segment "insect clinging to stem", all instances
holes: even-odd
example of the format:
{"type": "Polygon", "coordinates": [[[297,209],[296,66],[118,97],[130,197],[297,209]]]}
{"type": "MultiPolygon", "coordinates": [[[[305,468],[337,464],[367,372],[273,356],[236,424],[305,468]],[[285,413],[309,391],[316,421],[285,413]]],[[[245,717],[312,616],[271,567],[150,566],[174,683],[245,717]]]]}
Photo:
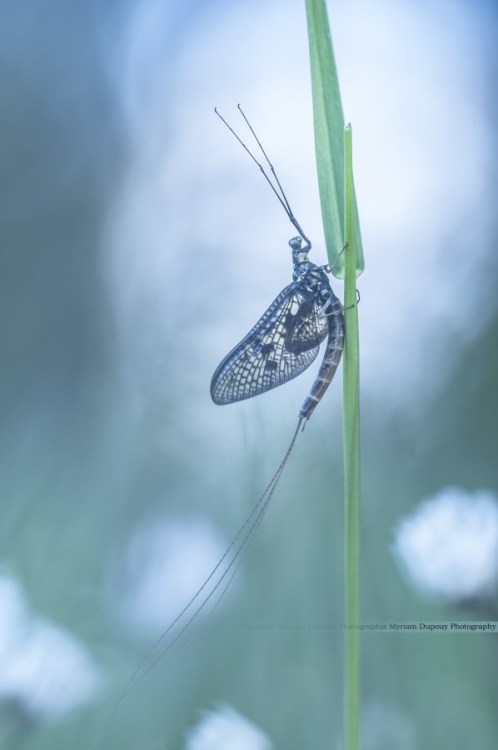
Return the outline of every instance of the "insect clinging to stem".
{"type": "Polygon", "coordinates": [[[311,389],[300,410],[299,425],[306,423],[330,384],[341,358],[344,340],[344,327],[343,306],[332,290],[325,271],[331,271],[328,266],[318,266],[308,260],[311,243],[295,217],[273,166],[242,108],[238,105],[239,110],[253,135],[274,179],[275,185],[261,163],[217,110],[215,112],[257,165],[279,201],[299,235],[288,241],[292,251],[293,271],[293,282],[283,289],[263,315],[248,333],[225,357],[215,371],[211,383],[211,397],[216,404],[227,404],[253,397],[276,387],[296,377],[311,365],[318,353],[321,343],[327,339],[323,360],[311,389]]]}

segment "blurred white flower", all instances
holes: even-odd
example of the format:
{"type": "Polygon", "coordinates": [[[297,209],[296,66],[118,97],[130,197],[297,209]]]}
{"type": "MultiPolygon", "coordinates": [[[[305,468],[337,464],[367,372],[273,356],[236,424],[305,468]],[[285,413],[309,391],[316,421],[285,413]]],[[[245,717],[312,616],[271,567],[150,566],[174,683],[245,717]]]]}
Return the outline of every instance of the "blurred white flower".
{"type": "Polygon", "coordinates": [[[471,494],[458,488],[450,487],[441,491],[434,497],[423,502],[413,515],[401,521],[395,531],[394,554],[408,580],[424,594],[441,597],[449,601],[455,602],[485,597],[496,592],[498,581],[498,501],[491,492],[481,490],[471,494]]]}
{"type": "Polygon", "coordinates": [[[0,702],[17,708],[18,712],[28,720],[44,723],[53,723],[59,721],[68,713],[91,700],[102,685],[102,676],[87,651],[79,641],[64,630],[45,620],[31,615],[21,588],[15,580],[5,575],[0,577],[0,702]]]}
{"type": "MultiPolygon", "coordinates": [[[[18,648],[25,638],[25,632],[28,628],[28,610],[24,595],[16,581],[6,575],[0,575],[0,666],[3,665],[4,661],[12,650],[18,648]]],[[[3,668],[0,672],[0,679],[3,672],[3,668]]]]}
{"type": "Polygon", "coordinates": [[[263,731],[231,707],[225,704],[219,704],[215,710],[204,712],[201,721],[189,731],[186,737],[185,750],[272,750],[273,745],[263,731]]]}
{"type": "Polygon", "coordinates": [[[124,625],[135,633],[157,635],[158,629],[163,629],[182,609],[199,588],[220,559],[227,546],[219,532],[202,517],[180,519],[155,518],[146,522],[134,532],[121,559],[115,564],[111,579],[111,597],[117,601],[117,608],[124,625]]]}
{"type": "Polygon", "coordinates": [[[413,719],[396,705],[377,701],[369,701],[363,709],[361,717],[362,750],[384,750],[388,748],[397,748],[397,750],[414,750],[417,746],[415,726],[413,719]]]}

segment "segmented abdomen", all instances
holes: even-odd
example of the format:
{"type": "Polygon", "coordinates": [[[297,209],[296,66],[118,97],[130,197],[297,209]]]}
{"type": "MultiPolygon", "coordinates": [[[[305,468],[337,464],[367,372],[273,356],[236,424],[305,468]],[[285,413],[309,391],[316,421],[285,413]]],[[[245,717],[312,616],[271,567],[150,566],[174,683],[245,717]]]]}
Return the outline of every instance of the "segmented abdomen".
{"type": "Polygon", "coordinates": [[[331,292],[332,296],[326,312],[328,323],[328,338],[323,360],[316,378],[301,408],[299,416],[301,420],[308,420],[330,384],[341,359],[344,343],[344,325],[343,308],[338,298],[331,292]]]}

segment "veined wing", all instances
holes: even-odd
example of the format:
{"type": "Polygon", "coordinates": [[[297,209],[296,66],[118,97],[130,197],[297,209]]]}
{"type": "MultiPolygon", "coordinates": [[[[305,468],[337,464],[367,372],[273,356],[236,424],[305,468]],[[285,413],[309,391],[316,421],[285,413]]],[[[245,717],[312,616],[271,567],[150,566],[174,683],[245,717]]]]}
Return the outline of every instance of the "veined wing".
{"type": "Polygon", "coordinates": [[[320,344],[326,337],[328,333],[328,325],[326,316],[320,309],[322,305],[316,299],[312,298],[304,301],[288,327],[285,343],[286,348],[296,354],[301,353],[320,344]]]}
{"type": "Polygon", "coordinates": [[[214,373],[211,384],[211,397],[216,404],[227,404],[253,397],[278,386],[294,378],[311,365],[318,353],[320,344],[327,334],[327,322],[316,314],[316,306],[310,293],[303,289],[298,282],[293,282],[282,291],[255,325],[236,347],[224,358],[214,373]]]}

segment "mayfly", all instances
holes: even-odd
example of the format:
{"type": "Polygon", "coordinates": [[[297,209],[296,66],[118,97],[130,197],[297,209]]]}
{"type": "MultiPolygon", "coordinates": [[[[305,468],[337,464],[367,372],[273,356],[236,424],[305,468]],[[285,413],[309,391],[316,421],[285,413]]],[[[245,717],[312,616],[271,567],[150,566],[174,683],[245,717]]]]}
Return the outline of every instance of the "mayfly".
{"type": "Polygon", "coordinates": [[[343,306],[332,290],[324,270],[330,270],[328,266],[318,266],[308,260],[311,244],[294,215],[274,169],[253,129],[239,105],[239,109],[256,141],[276,182],[276,188],[262,165],[216,109],[216,113],[258,166],[283,207],[290,221],[299,233],[288,242],[292,250],[293,282],[284,288],[250,331],[225,357],[215,371],[211,383],[211,397],[216,404],[227,404],[253,397],[270,390],[298,376],[313,363],[325,338],[327,343],[321,367],[299,414],[298,428],[308,420],[330,384],[341,358],[344,339],[343,306]]]}
{"type": "Polygon", "coordinates": [[[226,356],[216,369],[211,382],[211,398],[217,404],[229,404],[264,393],[296,377],[309,367],[317,356],[322,342],[327,339],[322,363],[308,395],[302,404],[293,436],[284,456],[271,480],[220,560],[203,584],[154,645],[122,691],[118,704],[187,631],[205,608],[211,602],[210,618],[218,605],[239,567],[242,555],[262,521],[293,448],[299,432],[309,419],[330,384],[341,358],[344,340],[343,306],[332,290],[326,272],[330,272],[330,266],[318,266],[308,260],[311,244],[294,215],[274,168],[250,123],[239,105],[239,110],[251,132],[273,177],[274,183],[263,165],[216,109],[216,113],[257,165],[279,201],[298,234],[288,241],[292,252],[293,272],[292,283],[285,287],[250,331],[226,356]]]}

